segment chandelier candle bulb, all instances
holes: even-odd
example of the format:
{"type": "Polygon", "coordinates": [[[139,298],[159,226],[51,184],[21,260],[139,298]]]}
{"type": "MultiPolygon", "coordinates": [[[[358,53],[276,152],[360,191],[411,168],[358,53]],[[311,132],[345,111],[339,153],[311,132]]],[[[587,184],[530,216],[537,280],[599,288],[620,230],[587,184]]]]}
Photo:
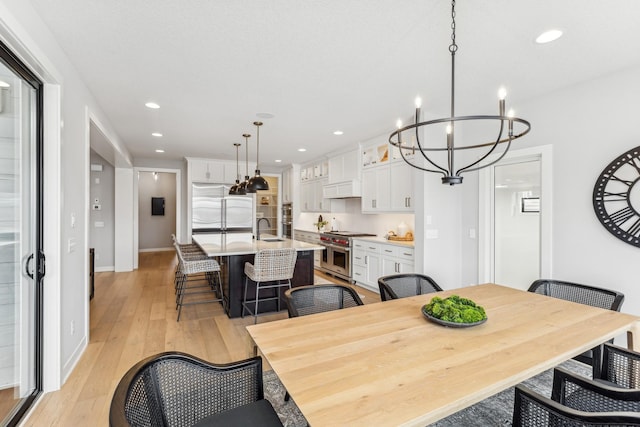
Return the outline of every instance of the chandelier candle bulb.
{"type": "Polygon", "coordinates": [[[415,105],[416,109],[420,109],[422,104],[422,99],[420,97],[416,97],[415,101],[415,105]]]}

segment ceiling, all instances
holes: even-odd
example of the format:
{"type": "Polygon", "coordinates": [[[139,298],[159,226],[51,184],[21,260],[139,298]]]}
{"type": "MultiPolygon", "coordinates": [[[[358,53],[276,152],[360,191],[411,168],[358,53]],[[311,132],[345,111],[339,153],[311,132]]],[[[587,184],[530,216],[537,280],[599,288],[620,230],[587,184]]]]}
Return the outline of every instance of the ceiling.
{"type": "MultiPolygon", "coordinates": [[[[274,115],[265,120],[260,132],[261,166],[303,162],[391,131],[399,117],[411,117],[415,95],[423,97],[423,109],[436,116],[448,115],[450,83],[450,2],[441,0],[252,0],[30,0],[78,71],[134,159],[178,159],[189,156],[235,159],[234,142],[243,142],[242,133],[251,132],[250,155],[255,156],[255,129],[252,125],[260,112],[274,115]],[[154,111],[143,106],[150,100],[162,106],[154,111]],[[161,138],[151,136],[152,131],[164,134],[161,138]],[[333,135],[334,130],[343,130],[343,136],[333,135]]],[[[498,88],[504,85],[508,89],[507,105],[516,109],[529,99],[640,63],[640,2],[633,0],[477,0],[457,3],[456,105],[458,114],[496,114],[498,88]],[[550,44],[538,45],[533,41],[544,29],[561,28],[565,36],[550,44]]]]}

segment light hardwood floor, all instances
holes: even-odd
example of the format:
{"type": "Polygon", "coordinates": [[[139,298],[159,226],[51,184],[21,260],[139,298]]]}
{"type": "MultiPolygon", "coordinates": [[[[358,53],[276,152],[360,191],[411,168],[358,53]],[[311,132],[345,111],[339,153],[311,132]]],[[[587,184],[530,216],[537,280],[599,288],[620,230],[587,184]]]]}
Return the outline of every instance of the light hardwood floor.
{"type": "MultiPolygon", "coordinates": [[[[73,371],[61,389],[45,395],[23,426],[107,426],[110,402],[117,383],[127,370],[142,358],[164,351],[182,351],[213,362],[222,363],[243,359],[251,356],[250,340],[244,327],[253,323],[253,317],[229,319],[223,312],[219,303],[184,306],[180,322],[176,322],[175,299],[173,284],[173,273],[175,266],[175,256],[173,252],[140,253],[139,270],[126,273],[96,273],[95,294],[90,307],[90,343],[73,371]]],[[[375,293],[356,287],[366,303],[381,301],[375,293]]],[[[259,317],[259,323],[288,317],[286,311],[259,317]]],[[[318,275],[335,283],[340,281],[324,275],[318,275]]]]}

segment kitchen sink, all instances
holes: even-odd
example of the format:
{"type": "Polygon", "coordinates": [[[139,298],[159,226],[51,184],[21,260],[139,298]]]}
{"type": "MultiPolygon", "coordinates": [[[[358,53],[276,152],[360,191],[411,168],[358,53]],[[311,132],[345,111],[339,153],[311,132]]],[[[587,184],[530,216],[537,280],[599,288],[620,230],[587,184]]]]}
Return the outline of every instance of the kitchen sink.
{"type": "Polygon", "coordinates": [[[262,241],[269,242],[282,242],[286,240],[284,239],[279,238],[275,237],[277,238],[263,238],[259,239],[262,241]]]}

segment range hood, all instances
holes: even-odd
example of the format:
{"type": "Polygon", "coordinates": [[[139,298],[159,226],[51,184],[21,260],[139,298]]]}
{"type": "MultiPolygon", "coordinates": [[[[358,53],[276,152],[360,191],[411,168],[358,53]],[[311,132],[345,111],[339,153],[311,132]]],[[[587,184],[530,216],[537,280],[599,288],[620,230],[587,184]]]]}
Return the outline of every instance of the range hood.
{"type": "Polygon", "coordinates": [[[328,199],[360,198],[362,194],[361,193],[361,184],[360,180],[355,179],[347,181],[329,184],[323,186],[323,198],[328,199]]]}

